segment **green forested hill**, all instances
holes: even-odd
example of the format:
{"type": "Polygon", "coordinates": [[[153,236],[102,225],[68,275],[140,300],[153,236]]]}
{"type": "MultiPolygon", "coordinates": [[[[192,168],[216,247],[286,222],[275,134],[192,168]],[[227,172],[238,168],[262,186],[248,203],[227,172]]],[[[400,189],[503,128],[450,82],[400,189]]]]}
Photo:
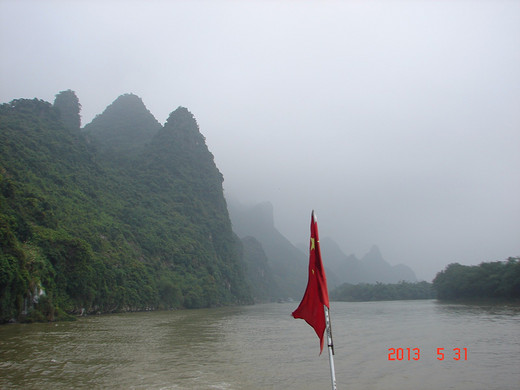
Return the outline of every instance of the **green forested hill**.
{"type": "MultiPolygon", "coordinates": [[[[137,110],[142,116],[128,121],[108,109],[81,132],[76,123],[79,106],[72,91],[58,94],[54,106],[41,100],[16,100],[0,107],[0,322],[16,319],[23,320],[52,319],[66,312],[102,312],[179,307],[199,307],[251,301],[241,262],[239,241],[232,232],[222,191],[222,177],[216,166],[193,117],[185,108],[173,111],[164,127],[155,126],[156,121],[147,110],[137,110]],[[123,142],[128,133],[128,143],[123,142]]],[[[132,95],[125,95],[113,103],[123,116],[139,107],[140,99],[132,95]]]]}
{"type": "Polygon", "coordinates": [[[132,158],[136,156],[145,144],[149,143],[153,137],[161,128],[160,124],[145,106],[141,99],[137,96],[133,94],[126,94],[117,98],[113,103],[108,106],[102,114],[97,116],[88,124],[83,128],[84,132],[90,136],[95,143],[100,152],[106,152],[105,157],[123,157],[132,158]]]}
{"type": "Polygon", "coordinates": [[[437,274],[433,281],[433,287],[437,292],[437,296],[439,300],[475,300],[488,299],[511,300],[520,300],[520,257],[511,257],[504,261],[484,262],[478,265],[469,266],[456,263],[449,264],[445,269],[437,274]]]}

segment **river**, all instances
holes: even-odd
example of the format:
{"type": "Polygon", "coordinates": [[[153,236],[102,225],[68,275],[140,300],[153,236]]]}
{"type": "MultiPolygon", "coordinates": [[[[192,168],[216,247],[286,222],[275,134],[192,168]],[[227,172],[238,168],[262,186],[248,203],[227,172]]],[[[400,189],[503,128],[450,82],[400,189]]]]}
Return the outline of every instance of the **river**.
{"type": "MultiPolygon", "coordinates": [[[[197,310],[134,313],[83,317],[74,322],[38,324],[13,324],[0,326],[0,388],[48,389],[95,388],[140,389],[330,389],[330,374],[327,350],[319,357],[319,341],[312,328],[302,320],[295,320],[290,315],[298,302],[197,310]]],[[[472,389],[518,390],[520,386],[520,307],[513,305],[479,305],[445,304],[432,300],[357,303],[331,302],[331,314],[335,351],[335,364],[338,389],[472,389]]]]}

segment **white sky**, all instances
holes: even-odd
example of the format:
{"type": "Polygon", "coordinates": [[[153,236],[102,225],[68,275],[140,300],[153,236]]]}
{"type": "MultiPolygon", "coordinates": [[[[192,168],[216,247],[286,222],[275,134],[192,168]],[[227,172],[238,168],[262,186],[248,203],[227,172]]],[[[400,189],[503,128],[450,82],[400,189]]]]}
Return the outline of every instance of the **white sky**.
{"type": "Polygon", "coordinates": [[[332,236],[346,252],[361,256],[377,243],[388,262],[409,264],[420,279],[430,280],[449,263],[476,264],[520,255],[520,1],[436,1],[432,0],[372,1],[32,1],[0,0],[0,102],[36,97],[52,102],[57,92],[72,88],[80,99],[84,125],[122,93],[136,93],[162,124],[174,108],[185,105],[195,116],[225,180],[225,191],[245,203],[271,201],[274,206],[276,227],[293,242],[308,242],[311,209],[317,210],[321,237],[332,236]]]}

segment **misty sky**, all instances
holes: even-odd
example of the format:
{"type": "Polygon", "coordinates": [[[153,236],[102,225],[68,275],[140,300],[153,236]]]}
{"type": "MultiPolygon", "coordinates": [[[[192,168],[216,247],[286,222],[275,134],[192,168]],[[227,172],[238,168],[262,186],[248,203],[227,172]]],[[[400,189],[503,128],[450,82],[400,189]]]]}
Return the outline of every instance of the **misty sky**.
{"type": "Polygon", "coordinates": [[[269,201],[274,205],[276,227],[294,243],[308,241],[311,209],[317,212],[321,236],[334,238],[347,254],[363,255],[376,243],[389,263],[410,265],[420,279],[430,280],[449,263],[476,264],[520,255],[520,1],[198,1],[46,1],[0,0],[0,102],[36,97],[52,102],[57,92],[72,88],[81,101],[83,126],[122,93],[136,93],[162,124],[177,106],[186,106],[195,116],[224,178],[225,192],[245,203],[269,201]]]}

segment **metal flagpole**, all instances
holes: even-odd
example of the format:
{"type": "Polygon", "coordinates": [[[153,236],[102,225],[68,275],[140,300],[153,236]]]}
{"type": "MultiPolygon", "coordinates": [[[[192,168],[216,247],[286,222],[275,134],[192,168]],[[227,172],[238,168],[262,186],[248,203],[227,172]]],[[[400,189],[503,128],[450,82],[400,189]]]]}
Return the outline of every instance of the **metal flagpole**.
{"type": "Polygon", "coordinates": [[[334,363],[333,354],[334,356],[334,348],[332,338],[331,324],[330,322],[329,309],[324,305],[326,323],[327,341],[329,357],[330,369],[331,374],[332,390],[337,390],[336,383],[334,363]]]}

